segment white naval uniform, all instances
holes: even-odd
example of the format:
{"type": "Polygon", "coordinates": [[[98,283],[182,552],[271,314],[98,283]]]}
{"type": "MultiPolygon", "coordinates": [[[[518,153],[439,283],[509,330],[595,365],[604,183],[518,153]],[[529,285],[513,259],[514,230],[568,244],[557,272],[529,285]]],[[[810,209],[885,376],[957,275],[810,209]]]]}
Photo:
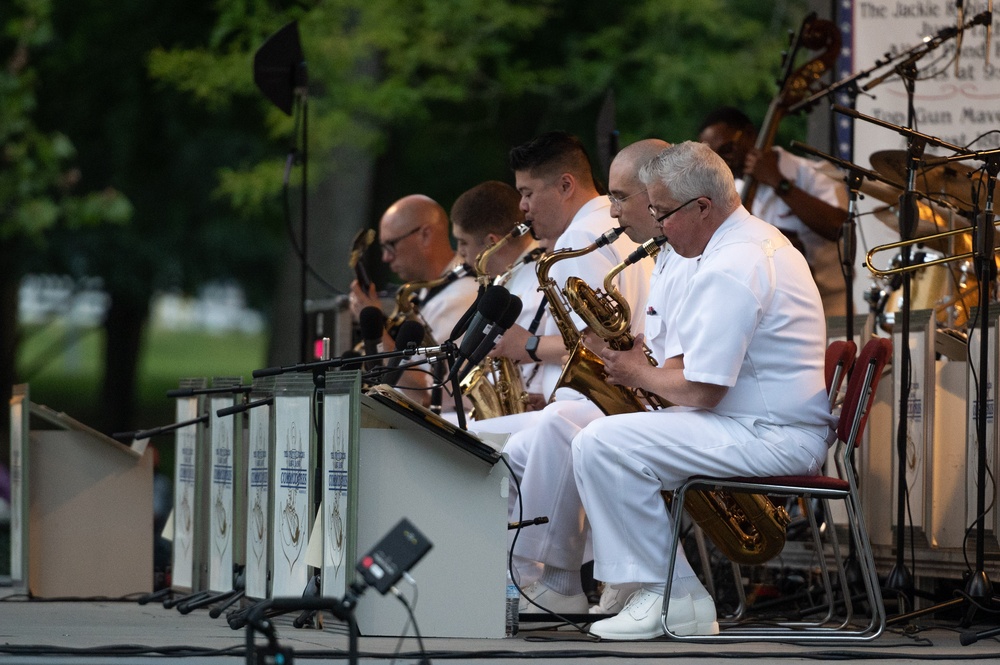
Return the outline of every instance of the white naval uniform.
{"type": "MultiPolygon", "coordinates": [[[[583,510],[574,482],[569,445],[575,432],[588,422],[603,415],[593,403],[571,390],[561,390],[557,400],[540,411],[501,417],[475,423],[471,428],[479,431],[512,433],[504,448],[516,477],[520,480],[520,496],[524,519],[547,515],[550,523],[526,528],[519,534],[515,550],[515,556],[566,569],[580,568],[587,538],[583,510]]],[[[573,259],[557,262],[548,275],[562,286],[570,275],[579,276],[595,289],[603,289],[604,276],[639,245],[623,237],[610,246],[573,259]]],[[[585,247],[617,224],[609,214],[610,205],[607,196],[593,199],[583,206],[555,245],[555,249],[585,247]]],[[[631,329],[637,332],[643,330],[652,261],[642,261],[618,274],[618,288],[632,308],[631,329]]],[[[557,382],[562,367],[547,363],[543,365],[545,394],[549,394],[557,382]]],[[[509,497],[511,520],[519,518],[518,491],[513,487],[509,497]]],[[[559,334],[558,326],[550,317],[539,335],[559,334]]],[[[584,324],[574,314],[579,330],[584,324]]]]}
{"type": "MultiPolygon", "coordinates": [[[[425,302],[426,290],[422,290],[418,293],[419,313],[429,329],[429,334],[438,344],[447,340],[457,322],[477,298],[478,284],[472,276],[465,276],[452,281],[425,302]]],[[[445,275],[462,264],[462,258],[456,254],[441,275],[445,275]]]]}
{"type": "MultiPolygon", "coordinates": [[[[538,245],[533,242],[530,247],[523,253],[513,265],[508,275],[498,277],[494,283],[503,281],[502,285],[512,294],[520,298],[522,302],[522,310],[515,323],[527,330],[535,317],[542,299],[542,295],[538,288],[538,283],[536,269],[536,261],[528,258],[538,245]]],[[[540,392],[532,389],[532,384],[538,381],[539,372],[536,363],[527,362],[519,365],[526,390],[530,392],[540,392]]],[[[550,316],[547,310],[542,316],[541,322],[550,316]]]]}
{"type": "MultiPolygon", "coordinates": [[[[428,333],[438,344],[448,339],[456,323],[475,301],[478,293],[478,283],[469,275],[454,280],[435,293],[428,300],[423,301],[428,292],[424,289],[417,293],[418,311],[426,326],[428,333]]],[[[450,384],[443,385],[441,412],[454,414],[454,398],[452,397],[450,384]]],[[[447,274],[462,264],[461,258],[457,253],[441,275],[447,274]]],[[[415,356],[408,362],[418,362],[423,356],[415,356]]]]}
{"type": "MultiPolygon", "coordinates": [[[[659,492],[675,488],[692,475],[726,476],[818,473],[833,434],[824,381],[825,321],[817,288],[802,257],[775,228],[739,208],[721,225],[696,263],[680,306],[668,314],[667,329],[677,328],[665,336],[667,357],[683,354],[685,379],[730,387],[715,409],[677,408],[600,418],[582,430],[572,444],[577,487],[593,528],[595,577],[610,583],[662,583],[666,579],[672,524],[659,492]]],[[[680,551],[674,579],[695,574],[680,551]]]]}

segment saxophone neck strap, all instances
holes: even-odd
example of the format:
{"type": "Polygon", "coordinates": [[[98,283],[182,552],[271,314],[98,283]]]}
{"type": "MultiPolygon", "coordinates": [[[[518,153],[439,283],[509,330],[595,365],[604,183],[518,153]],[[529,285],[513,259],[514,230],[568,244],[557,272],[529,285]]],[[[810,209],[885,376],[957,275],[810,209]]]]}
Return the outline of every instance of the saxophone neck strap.
{"type": "Polygon", "coordinates": [[[543,295],[543,296],[535,315],[528,328],[528,331],[531,335],[535,335],[545,311],[548,302],[547,295],[543,295]]]}

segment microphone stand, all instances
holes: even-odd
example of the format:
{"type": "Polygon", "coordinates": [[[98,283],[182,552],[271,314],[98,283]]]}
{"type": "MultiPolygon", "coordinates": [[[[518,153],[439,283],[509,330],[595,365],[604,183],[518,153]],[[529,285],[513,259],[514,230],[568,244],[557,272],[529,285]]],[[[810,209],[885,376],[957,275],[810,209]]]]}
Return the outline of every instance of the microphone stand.
{"type": "MultiPolygon", "coordinates": [[[[207,596],[194,600],[183,601],[176,606],[177,610],[182,614],[188,614],[196,609],[222,601],[225,601],[223,608],[227,607],[243,596],[245,587],[244,566],[235,563],[234,567],[233,590],[221,592],[214,594],[209,593],[207,596]]],[[[218,617],[216,613],[213,618],[218,617]]]]}
{"type": "Polygon", "coordinates": [[[459,427],[463,430],[467,430],[467,424],[463,401],[463,397],[460,382],[459,376],[457,372],[450,372],[450,378],[453,396],[455,403],[455,409],[459,427]]]}
{"type": "Polygon", "coordinates": [[[787,113],[792,114],[809,109],[823,98],[847,87],[851,92],[852,97],[857,96],[857,82],[869,76],[877,70],[899,60],[904,60],[899,65],[865,85],[862,90],[866,92],[896,73],[898,67],[915,64],[921,58],[938,47],[943,43],[968,29],[978,25],[990,26],[992,19],[991,12],[985,11],[975,16],[959,28],[949,27],[941,29],[932,37],[928,37],[912,48],[893,55],[887,54],[884,60],[876,60],[873,66],[842,79],[798,102],[789,107],[787,113]]]}
{"type": "MultiPolygon", "coordinates": [[[[457,348],[454,342],[447,341],[437,347],[417,348],[408,348],[404,350],[370,356],[374,358],[378,356],[401,357],[409,357],[420,354],[430,349],[434,349],[441,354],[434,359],[448,358],[448,365],[438,365],[453,368],[458,367],[453,363],[457,355],[457,348]]],[[[455,401],[455,409],[459,428],[467,431],[467,423],[464,408],[459,373],[454,371],[448,371],[448,378],[452,391],[452,395],[455,401]]],[[[367,381],[378,378],[387,373],[404,370],[431,362],[432,358],[424,358],[417,361],[392,367],[384,366],[378,367],[364,374],[362,378],[367,381]]],[[[435,374],[435,384],[439,383],[443,380],[435,374]]]]}
{"type": "MultiPolygon", "coordinates": [[[[912,247],[906,244],[900,254],[900,268],[902,272],[902,306],[899,313],[900,343],[900,388],[896,437],[897,474],[896,547],[896,560],[887,577],[886,588],[898,592],[912,609],[914,601],[913,578],[905,563],[906,487],[906,452],[908,412],[911,383],[911,358],[909,346],[912,277],[909,269],[912,247]]],[[[938,37],[912,50],[912,55],[889,72],[869,83],[864,89],[868,90],[885,80],[893,73],[898,73],[904,84],[907,94],[908,127],[904,128],[870,117],[838,104],[833,105],[834,110],[899,132],[907,138],[907,183],[900,200],[899,223],[901,241],[905,243],[913,238],[917,224],[916,196],[915,191],[916,172],[921,162],[924,150],[930,138],[908,128],[913,125],[916,61],[945,41],[941,34],[950,31],[949,38],[958,32],[950,28],[940,32],[938,37]]]]}
{"type": "Polygon", "coordinates": [[[262,601],[248,614],[246,622],[247,627],[245,652],[248,665],[265,662],[292,662],[290,651],[287,656],[277,643],[277,633],[273,623],[268,620],[268,616],[298,610],[314,611],[328,610],[337,618],[347,623],[349,637],[348,660],[349,665],[356,665],[358,661],[358,638],[360,633],[354,613],[359,597],[367,587],[363,582],[353,582],[342,598],[319,597],[309,598],[281,597],[262,601]],[[258,656],[258,651],[254,640],[255,630],[268,637],[267,650],[259,655],[272,657],[262,658],[258,656]]]}

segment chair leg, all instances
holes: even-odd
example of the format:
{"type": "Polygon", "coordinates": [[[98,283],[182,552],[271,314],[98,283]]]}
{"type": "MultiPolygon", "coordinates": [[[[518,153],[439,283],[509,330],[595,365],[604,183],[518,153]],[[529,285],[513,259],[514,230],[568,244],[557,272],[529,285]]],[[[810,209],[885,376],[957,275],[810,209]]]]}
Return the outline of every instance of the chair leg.
{"type": "Polygon", "coordinates": [[[711,564],[705,537],[702,529],[696,524],[693,525],[695,539],[702,565],[702,570],[707,591],[713,598],[717,597],[715,590],[714,578],[712,573],[711,564]]]}

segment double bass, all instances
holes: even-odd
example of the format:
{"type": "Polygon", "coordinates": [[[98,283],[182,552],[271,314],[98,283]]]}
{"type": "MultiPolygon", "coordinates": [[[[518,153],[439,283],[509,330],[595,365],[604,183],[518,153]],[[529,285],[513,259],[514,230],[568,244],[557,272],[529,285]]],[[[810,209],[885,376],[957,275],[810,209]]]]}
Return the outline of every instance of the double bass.
{"type": "MultiPolygon", "coordinates": [[[[827,72],[832,70],[841,47],[841,33],[832,21],[817,18],[816,13],[810,13],[804,20],[797,34],[793,39],[791,48],[784,57],[778,95],[772,99],[755,143],[755,148],[759,150],[769,149],[773,146],[780,122],[792,106],[816,92],[813,88],[827,72]],[[802,48],[821,53],[793,70],[796,57],[802,48]]],[[[752,176],[744,175],[741,197],[744,207],[751,210],[758,183],[752,176]]]]}

